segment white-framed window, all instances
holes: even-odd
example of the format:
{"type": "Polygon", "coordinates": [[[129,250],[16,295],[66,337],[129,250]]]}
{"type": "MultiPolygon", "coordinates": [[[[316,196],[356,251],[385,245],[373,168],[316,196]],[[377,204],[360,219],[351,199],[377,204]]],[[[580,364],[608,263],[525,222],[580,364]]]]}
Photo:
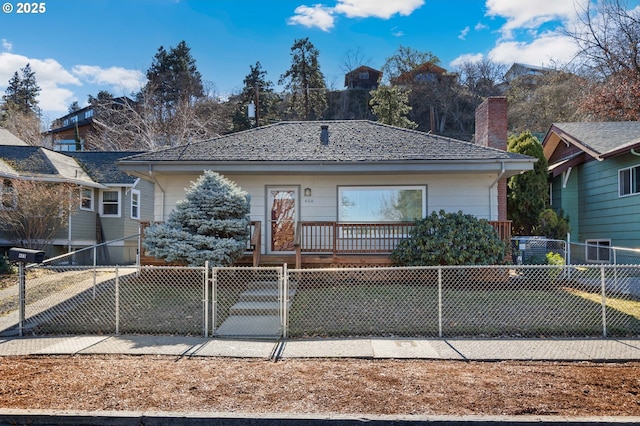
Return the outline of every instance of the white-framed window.
{"type": "Polygon", "coordinates": [[[590,262],[610,262],[611,256],[611,240],[605,239],[594,239],[590,240],[586,240],[586,260],[590,262]]]}
{"type": "Polygon", "coordinates": [[[619,170],[619,196],[621,197],[640,193],[640,166],[631,167],[619,170]]]}
{"type": "Polygon", "coordinates": [[[100,214],[103,216],[109,216],[120,217],[120,190],[102,190],[100,194],[101,202],[100,214]]]}
{"type": "Polygon", "coordinates": [[[92,188],[80,187],[80,198],[81,196],[80,205],[80,210],[86,210],[93,211],[94,207],[94,195],[93,197],[94,192],[92,188]]]}
{"type": "Polygon", "coordinates": [[[131,204],[130,215],[132,219],[139,219],[140,217],[140,192],[141,191],[133,189],[135,190],[131,190],[131,204]]]}
{"type": "Polygon", "coordinates": [[[374,222],[388,222],[411,221],[425,217],[427,209],[426,185],[417,186],[338,186],[338,222],[374,222]]]}
{"type": "Polygon", "coordinates": [[[16,208],[17,204],[17,195],[12,181],[8,179],[2,179],[0,187],[0,209],[5,210],[12,210],[16,208]]]}

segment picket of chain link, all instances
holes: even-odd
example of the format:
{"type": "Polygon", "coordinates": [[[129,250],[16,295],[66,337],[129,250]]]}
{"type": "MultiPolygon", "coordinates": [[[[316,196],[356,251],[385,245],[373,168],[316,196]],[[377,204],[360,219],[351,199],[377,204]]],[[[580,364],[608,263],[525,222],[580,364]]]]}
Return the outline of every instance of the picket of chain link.
{"type": "Polygon", "coordinates": [[[443,337],[569,337],[640,336],[640,265],[583,264],[554,266],[534,265],[296,269],[283,267],[241,268],[103,266],[93,267],[41,265],[28,268],[25,328],[28,334],[169,334],[215,336],[250,336],[253,324],[273,323],[278,335],[291,338],[368,336],[443,337]],[[232,332],[224,333],[230,324],[234,326],[232,332]]]}

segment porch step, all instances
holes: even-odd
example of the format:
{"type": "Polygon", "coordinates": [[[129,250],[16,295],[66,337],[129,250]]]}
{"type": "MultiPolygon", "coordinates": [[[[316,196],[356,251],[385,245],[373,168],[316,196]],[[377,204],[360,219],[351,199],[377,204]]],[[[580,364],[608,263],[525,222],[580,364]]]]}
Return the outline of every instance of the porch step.
{"type": "MultiPolygon", "coordinates": [[[[252,290],[248,290],[244,292],[240,295],[239,302],[249,302],[253,301],[258,302],[262,301],[267,302],[278,302],[278,298],[279,299],[277,290],[273,289],[256,289],[252,290]]],[[[295,290],[291,289],[289,291],[289,299],[295,295],[295,290]]]]}
{"type": "Polygon", "coordinates": [[[262,316],[246,316],[239,315],[228,317],[226,321],[216,330],[216,335],[222,337],[255,337],[276,338],[280,336],[281,332],[280,320],[279,316],[268,315],[262,316]]]}
{"type": "Polygon", "coordinates": [[[253,300],[249,301],[240,301],[234,305],[229,310],[229,316],[259,316],[268,315],[279,316],[280,310],[278,301],[256,301],[253,300]]]}

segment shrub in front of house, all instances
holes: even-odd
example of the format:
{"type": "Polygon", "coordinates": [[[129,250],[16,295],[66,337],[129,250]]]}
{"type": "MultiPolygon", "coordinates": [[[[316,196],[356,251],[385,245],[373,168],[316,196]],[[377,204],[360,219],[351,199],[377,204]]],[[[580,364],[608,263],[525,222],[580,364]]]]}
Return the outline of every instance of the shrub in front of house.
{"type": "Polygon", "coordinates": [[[203,266],[207,260],[211,266],[227,266],[232,264],[246,251],[249,234],[249,226],[250,196],[232,182],[215,172],[207,171],[186,191],[186,199],[178,202],[165,223],[152,225],[145,230],[144,248],[151,255],[171,263],[177,262],[195,266],[203,266]]]}
{"type": "Polygon", "coordinates": [[[482,265],[503,264],[505,257],[505,245],[493,227],[488,221],[460,211],[456,213],[448,213],[442,210],[438,213],[434,212],[427,217],[415,222],[409,238],[400,242],[390,256],[396,265],[405,266],[471,265],[482,265]]]}

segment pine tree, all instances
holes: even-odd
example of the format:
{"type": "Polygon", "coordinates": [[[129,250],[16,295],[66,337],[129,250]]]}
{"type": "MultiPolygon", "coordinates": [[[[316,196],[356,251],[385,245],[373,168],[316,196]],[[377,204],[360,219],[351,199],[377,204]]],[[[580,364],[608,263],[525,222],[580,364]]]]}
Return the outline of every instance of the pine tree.
{"type": "Polygon", "coordinates": [[[370,92],[371,94],[370,104],[373,112],[376,116],[378,122],[389,125],[400,127],[415,129],[418,125],[405,116],[411,111],[412,106],[409,106],[408,93],[407,91],[397,86],[391,86],[380,85],[377,89],[370,92]]]}
{"type": "Polygon", "coordinates": [[[316,120],[321,119],[327,107],[326,86],[318,59],[319,52],[309,40],[309,38],[296,39],[291,49],[292,61],[290,69],[280,76],[279,84],[285,84],[285,89],[290,92],[290,112],[296,118],[304,120],[316,120]]]}
{"type": "Polygon", "coordinates": [[[250,198],[248,194],[237,187],[233,182],[212,171],[205,171],[204,175],[191,185],[186,194],[186,199],[179,201],[165,223],[153,225],[145,230],[144,248],[152,255],[170,262],[180,262],[195,266],[203,266],[207,260],[213,266],[229,266],[246,251],[249,234],[249,224],[250,198]]]}
{"type": "Polygon", "coordinates": [[[10,80],[3,99],[5,102],[5,111],[9,111],[13,110],[20,113],[25,114],[33,113],[40,116],[40,111],[38,107],[38,96],[41,89],[38,85],[35,76],[35,72],[31,70],[30,64],[28,64],[20,70],[21,75],[16,71],[10,80]]]}

